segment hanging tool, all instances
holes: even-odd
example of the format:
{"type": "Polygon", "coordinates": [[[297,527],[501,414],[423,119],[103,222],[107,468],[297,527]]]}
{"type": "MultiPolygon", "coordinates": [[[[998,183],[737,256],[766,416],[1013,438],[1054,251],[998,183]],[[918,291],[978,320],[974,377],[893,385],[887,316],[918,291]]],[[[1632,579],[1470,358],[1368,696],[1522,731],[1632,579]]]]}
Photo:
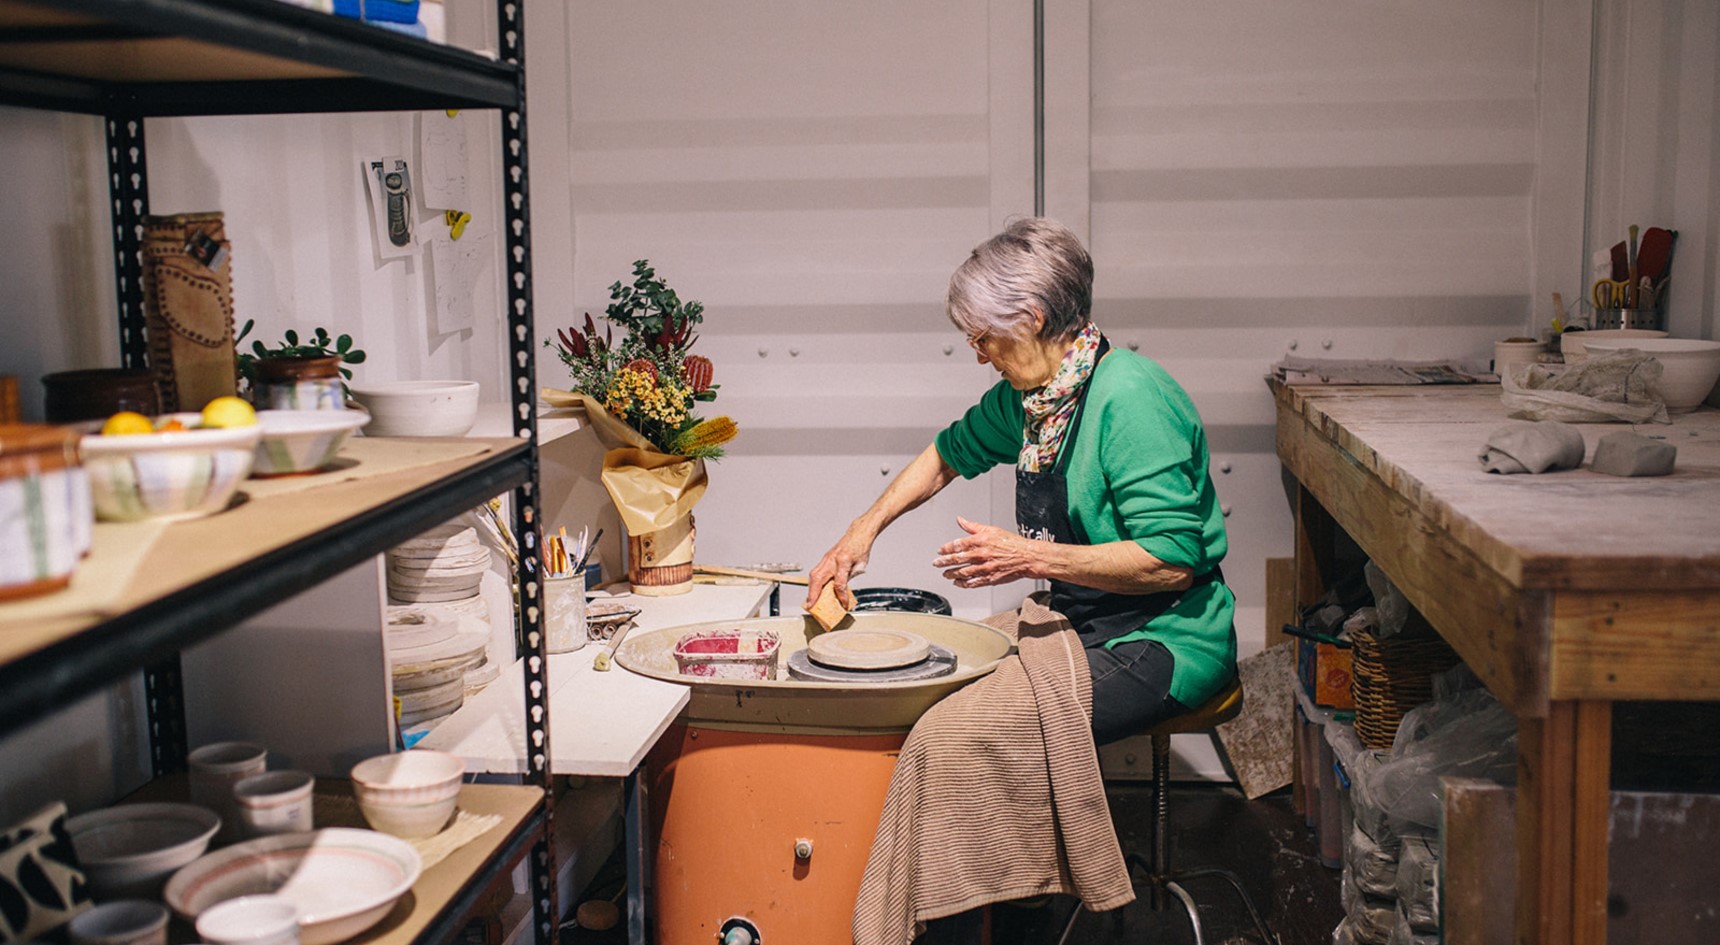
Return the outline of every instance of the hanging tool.
{"type": "Polygon", "coordinates": [[[1626,295],[1627,307],[1631,309],[1637,309],[1638,255],[1638,242],[1639,230],[1638,226],[1633,224],[1628,227],[1629,241],[1627,263],[1628,279],[1626,295]]]}

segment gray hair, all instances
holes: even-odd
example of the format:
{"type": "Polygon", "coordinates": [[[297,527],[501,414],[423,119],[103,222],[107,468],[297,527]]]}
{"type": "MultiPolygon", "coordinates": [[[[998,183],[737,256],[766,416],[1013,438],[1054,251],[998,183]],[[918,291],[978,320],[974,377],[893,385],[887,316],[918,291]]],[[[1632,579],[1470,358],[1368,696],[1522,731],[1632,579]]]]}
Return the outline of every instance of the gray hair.
{"type": "Polygon", "coordinates": [[[1037,309],[1045,316],[1040,338],[1053,340],[1074,336],[1087,322],[1090,314],[1093,267],[1090,256],[1070,229],[1049,218],[1029,217],[1012,220],[1002,232],[977,246],[951,277],[947,298],[947,314],[954,326],[970,336],[990,331],[1007,331],[1037,309]]]}

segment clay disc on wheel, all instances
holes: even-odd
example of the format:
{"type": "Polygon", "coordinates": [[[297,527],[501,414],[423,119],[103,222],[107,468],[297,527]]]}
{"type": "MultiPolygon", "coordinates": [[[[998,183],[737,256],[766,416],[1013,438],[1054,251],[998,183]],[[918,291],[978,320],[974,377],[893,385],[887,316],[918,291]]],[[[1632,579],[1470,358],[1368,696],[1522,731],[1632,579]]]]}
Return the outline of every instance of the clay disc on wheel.
{"type": "Polygon", "coordinates": [[[905,631],[880,628],[853,628],[819,634],[808,641],[807,654],[813,662],[832,668],[863,670],[888,669],[911,665],[925,660],[931,653],[930,643],[920,635],[905,631]]]}

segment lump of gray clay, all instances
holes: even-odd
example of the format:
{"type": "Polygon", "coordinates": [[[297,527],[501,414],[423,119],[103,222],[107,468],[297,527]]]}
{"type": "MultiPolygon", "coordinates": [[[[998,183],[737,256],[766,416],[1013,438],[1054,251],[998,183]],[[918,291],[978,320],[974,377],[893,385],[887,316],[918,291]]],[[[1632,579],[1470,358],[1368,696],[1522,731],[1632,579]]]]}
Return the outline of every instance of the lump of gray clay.
{"type": "Polygon", "coordinates": [[[1594,472],[1624,477],[1669,475],[1673,470],[1677,451],[1676,446],[1629,432],[1615,432],[1601,437],[1593,454],[1591,467],[1594,472]]]}

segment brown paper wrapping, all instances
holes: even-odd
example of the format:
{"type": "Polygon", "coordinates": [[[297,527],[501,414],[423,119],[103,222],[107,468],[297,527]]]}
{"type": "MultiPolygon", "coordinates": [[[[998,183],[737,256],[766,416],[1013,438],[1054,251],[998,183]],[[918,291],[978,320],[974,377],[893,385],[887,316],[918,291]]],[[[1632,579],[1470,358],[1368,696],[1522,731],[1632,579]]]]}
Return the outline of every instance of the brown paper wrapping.
{"type": "Polygon", "coordinates": [[[666,529],[687,518],[706,491],[707,479],[703,461],[632,448],[611,449],[604,455],[601,479],[630,535],[640,535],[666,529]]]}
{"type": "Polygon", "coordinates": [[[145,217],[141,251],[145,323],[150,368],[156,373],[163,409],[196,411],[217,397],[236,394],[236,361],[230,267],[230,246],[225,238],[221,212],[145,217]],[[187,243],[200,234],[229,251],[214,269],[208,268],[187,250],[187,243]]]}

